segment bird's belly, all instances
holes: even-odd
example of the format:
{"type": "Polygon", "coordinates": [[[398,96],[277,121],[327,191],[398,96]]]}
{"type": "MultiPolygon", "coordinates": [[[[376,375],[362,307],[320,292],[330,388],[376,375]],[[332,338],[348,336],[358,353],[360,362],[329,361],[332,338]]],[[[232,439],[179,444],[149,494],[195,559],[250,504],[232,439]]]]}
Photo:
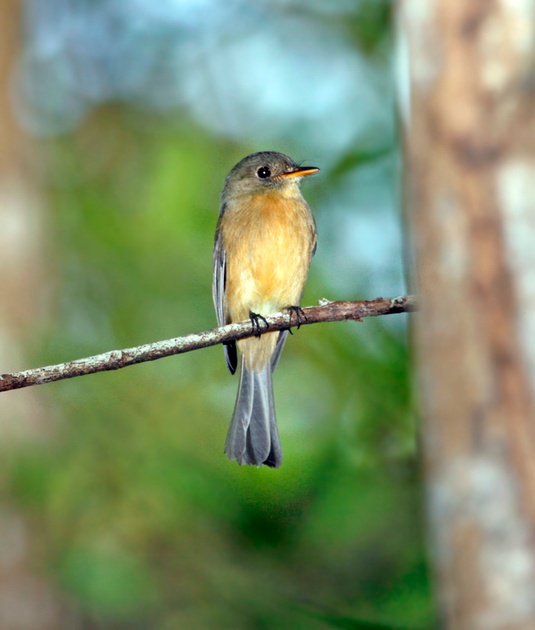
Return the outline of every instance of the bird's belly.
{"type": "Polygon", "coordinates": [[[256,216],[257,221],[240,225],[240,233],[227,250],[227,281],[226,294],[231,322],[247,318],[250,312],[266,315],[277,311],[288,306],[299,305],[310,261],[313,234],[310,219],[298,213],[285,214],[274,212],[267,216],[256,216]]]}
{"type": "MultiPolygon", "coordinates": [[[[265,316],[279,311],[285,307],[299,304],[308,268],[308,262],[304,247],[294,239],[287,239],[285,235],[277,234],[272,229],[269,240],[258,242],[251,249],[248,261],[234,277],[239,279],[229,287],[229,302],[232,322],[247,319],[251,312],[265,316]]],[[[237,342],[249,370],[261,372],[274,352],[279,333],[265,333],[259,338],[253,337],[237,342]]]]}

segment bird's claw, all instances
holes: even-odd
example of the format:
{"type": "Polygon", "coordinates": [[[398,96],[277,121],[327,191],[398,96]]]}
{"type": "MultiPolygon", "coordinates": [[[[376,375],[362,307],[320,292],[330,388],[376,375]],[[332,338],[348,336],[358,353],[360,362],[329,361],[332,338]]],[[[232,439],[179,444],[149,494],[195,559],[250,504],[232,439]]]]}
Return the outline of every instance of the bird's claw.
{"type": "Polygon", "coordinates": [[[292,316],[295,315],[297,326],[298,330],[302,324],[308,320],[303,310],[300,306],[290,306],[285,309],[289,312],[290,326],[292,322],[292,316]]]}
{"type": "Polygon", "coordinates": [[[262,332],[263,332],[260,323],[261,319],[265,326],[264,332],[269,329],[269,325],[266,319],[261,315],[256,313],[250,312],[249,317],[251,321],[253,332],[254,337],[260,337],[262,332]]]}

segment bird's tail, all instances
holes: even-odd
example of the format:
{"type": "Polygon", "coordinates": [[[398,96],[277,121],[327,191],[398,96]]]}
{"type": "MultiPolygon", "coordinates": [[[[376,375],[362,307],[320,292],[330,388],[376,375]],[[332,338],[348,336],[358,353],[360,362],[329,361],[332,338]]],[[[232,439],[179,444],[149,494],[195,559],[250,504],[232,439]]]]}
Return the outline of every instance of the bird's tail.
{"type": "Polygon", "coordinates": [[[274,403],[271,366],[269,362],[262,371],[256,372],[248,369],[242,356],[238,393],[232,418],[226,440],[225,451],[229,460],[235,460],[241,465],[266,465],[270,467],[280,467],[282,460],[282,451],[278,431],[274,403]]]}

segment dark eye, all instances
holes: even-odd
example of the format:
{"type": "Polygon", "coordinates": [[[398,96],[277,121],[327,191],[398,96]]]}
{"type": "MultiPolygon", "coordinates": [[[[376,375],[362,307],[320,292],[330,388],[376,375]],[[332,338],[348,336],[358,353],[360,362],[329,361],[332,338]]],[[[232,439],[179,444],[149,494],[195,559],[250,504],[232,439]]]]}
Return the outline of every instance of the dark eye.
{"type": "Polygon", "coordinates": [[[266,166],[263,166],[258,169],[256,174],[259,178],[264,179],[268,178],[271,176],[271,172],[270,168],[266,166]]]}

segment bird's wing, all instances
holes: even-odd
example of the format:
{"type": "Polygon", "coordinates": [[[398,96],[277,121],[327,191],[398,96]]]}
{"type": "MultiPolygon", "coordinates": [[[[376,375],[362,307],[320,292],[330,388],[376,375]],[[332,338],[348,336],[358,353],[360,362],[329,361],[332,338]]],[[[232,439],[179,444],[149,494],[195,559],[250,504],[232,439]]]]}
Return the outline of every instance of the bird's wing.
{"type": "Polygon", "coordinates": [[[221,234],[219,230],[216,233],[213,256],[213,275],[212,292],[218,325],[223,326],[227,323],[224,311],[224,294],[225,286],[226,264],[226,254],[223,248],[221,234]]]}
{"type": "Polygon", "coordinates": [[[289,330],[280,331],[275,349],[271,357],[271,370],[274,371],[278,363],[288,335],[289,330]]]}
{"type": "MultiPolygon", "coordinates": [[[[224,301],[226,274],[226,253],[223,247],[221,233],[219,229],[216,232],[213,256],[213,275],[212,292],[218,326],[223,326],[229,323],[227,315],[225,312],[224,301]]],[[[225,357],[228,368],[231,374],[235,373],[237,366],[237,351],[235,342],[230,342],[224,345],[225,357]]]]}

